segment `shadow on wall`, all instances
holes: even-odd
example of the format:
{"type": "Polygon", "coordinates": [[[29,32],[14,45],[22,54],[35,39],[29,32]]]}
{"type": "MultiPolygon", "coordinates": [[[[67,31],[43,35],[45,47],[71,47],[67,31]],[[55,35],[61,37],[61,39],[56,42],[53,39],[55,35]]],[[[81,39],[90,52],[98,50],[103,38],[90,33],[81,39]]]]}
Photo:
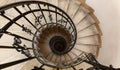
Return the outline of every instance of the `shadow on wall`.
{"type": "Polygon", "coordinates": [[[103,41],[102,46],[101,50],[100,48],[100,53],[98,59],[100,62],[101,63],[106,65],[110,65],[111,64],[115,67],[120,67],[120,59],[119,61],[120,57],[120,0],[109,0],[111,1],[107,0],[87,0],[88,5],[89,5],[93,8],[94,8],[96,16],[97,16],[100,21],[100,24],[103,32],[102,43],[103,41]]]}

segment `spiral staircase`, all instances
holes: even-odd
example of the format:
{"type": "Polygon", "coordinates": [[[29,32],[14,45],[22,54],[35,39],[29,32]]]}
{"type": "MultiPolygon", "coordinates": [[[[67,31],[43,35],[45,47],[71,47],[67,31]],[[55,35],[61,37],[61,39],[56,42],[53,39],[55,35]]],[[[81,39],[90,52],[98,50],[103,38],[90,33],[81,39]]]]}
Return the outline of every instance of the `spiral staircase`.
{"type": "Polygon", "coordinates": [[[6,5],[0,7],[0,69],[5,70],[85,70],[92,66],[82,61],[87,60],[87,55],[89,58],[89,53],[90,53],[96,57],[97,57],[99,52],[99,48],[101,47],[101,36],[102,34],[99,26],[99,22],[93,13],[94,11],[92,8],[87,5],[86,4],[84,0],[42,0],[22,1],[18,2],[18,0],[12,0],[5,3],[6,0],[1,0],[1,5],[5,4],[6,5]],[[15,3],[8,4],[8,2],[13,2],[15,3]]]}

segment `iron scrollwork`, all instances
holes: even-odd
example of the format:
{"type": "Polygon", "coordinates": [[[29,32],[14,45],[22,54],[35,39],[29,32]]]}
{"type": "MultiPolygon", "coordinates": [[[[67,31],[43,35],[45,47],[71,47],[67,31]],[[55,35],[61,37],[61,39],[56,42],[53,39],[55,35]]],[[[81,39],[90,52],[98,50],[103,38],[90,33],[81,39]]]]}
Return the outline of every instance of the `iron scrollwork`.
{"type": "Polygon", "coordinates": [[[62,23],[66,23],[68,22],[63,19],[61,19],[56,22],[62,23]]]}
{"type": "Polygon", "coordinates": [[[29,34],[31,34],[29,35],[33,34],[32,31],[23,25],[22,26],[22,31],[24,31],[29,34]]]}
{"type": "Polygon", "coordinates": [[[53,14],[49,14],[49,20],[52,21],[53,20],[52,15],[53,14]]]}
{"type": "Polygon", "coordinates": [[[20,38],[15,37],[14,40],[13,47],[15,47],[17,51],[23,53],[21,54],[25,54],[27,57],[31,57],[33,55],[31,55],[29,50],[26,45],[21,46],[20,44],[23,42],[20,40],[20,38]]]}
{"type": "Polygon", "coordinates": [[[39,15],[41,16],[37,16],[37,18],[35,20],[35,26],[38,26],[40,22],[41,24],[42,21],[41,20],[43,17],[43,15],[39,15]]]}

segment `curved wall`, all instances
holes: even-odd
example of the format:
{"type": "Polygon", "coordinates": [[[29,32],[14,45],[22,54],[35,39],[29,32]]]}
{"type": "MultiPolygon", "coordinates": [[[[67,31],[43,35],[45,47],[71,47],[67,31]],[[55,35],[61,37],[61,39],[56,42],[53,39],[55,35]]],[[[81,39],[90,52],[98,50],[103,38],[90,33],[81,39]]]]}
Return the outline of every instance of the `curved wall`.
{"type": "Polygon", "coordinates": [[[99,20],[100,20],[100,24],[103,32],[102,40],[103,40],[102,44],[102,48],[100,49],[100,53],[98,59],[100,62],[101,63],[106,64],[104,65],[108,65],[112,64],[115,67],[120,67],[120,0],[86,0],[89,6],[90,5],[95,11],[95,13],[99,20]]]}

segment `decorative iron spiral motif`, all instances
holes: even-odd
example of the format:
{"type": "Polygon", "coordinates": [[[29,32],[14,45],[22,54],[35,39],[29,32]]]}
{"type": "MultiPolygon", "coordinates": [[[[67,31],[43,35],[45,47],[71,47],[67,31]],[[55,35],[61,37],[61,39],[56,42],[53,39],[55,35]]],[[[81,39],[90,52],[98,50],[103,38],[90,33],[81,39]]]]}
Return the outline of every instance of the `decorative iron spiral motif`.
{"type": "Polygon", "coordinates": [[[30,60],[36,58],[42,65],[40,68],[45,65],[54,68],[58,68],[62,69],[67,68],[71,68],[75,69],[75,65],[76,66],[82,63],[86,58],[86,53],[91,53],[96,56],[101,45],[101,42],[100,37],[101,33],[98,25],[91,16],[91,12],[83,7],[82,2],[80,3],[79,4],[77,0],[70,0],[69,5],[65,7],[67,9],[62,9],[62,0],[59,0],[61,4],[59,7],[49,3],[40,1],[27,1],[19,2],[0,7],[0,19],[4,20],[6,21],[0,21],[0,23],[5,23],[1,25],[0,32],[0,41],[2,41],[8,37],[9,39],[9,44],[8,45],[0,43],[0,48],[9,48],[16,49],[16,51],[22,53],[28,58],[8,63],[0,65],[0,69],[8,67],[12,65],[14,65],[20,62],[24,62],[26,60],[30,60]],[[74,5],[78,5],[78,6],[76,10],[72,10],[73,14],[69,13],[71,12],[70,8],[75,8],[71,6],[74,5]],[[87,31],[84,30],[89,30],[87,31]]]}

